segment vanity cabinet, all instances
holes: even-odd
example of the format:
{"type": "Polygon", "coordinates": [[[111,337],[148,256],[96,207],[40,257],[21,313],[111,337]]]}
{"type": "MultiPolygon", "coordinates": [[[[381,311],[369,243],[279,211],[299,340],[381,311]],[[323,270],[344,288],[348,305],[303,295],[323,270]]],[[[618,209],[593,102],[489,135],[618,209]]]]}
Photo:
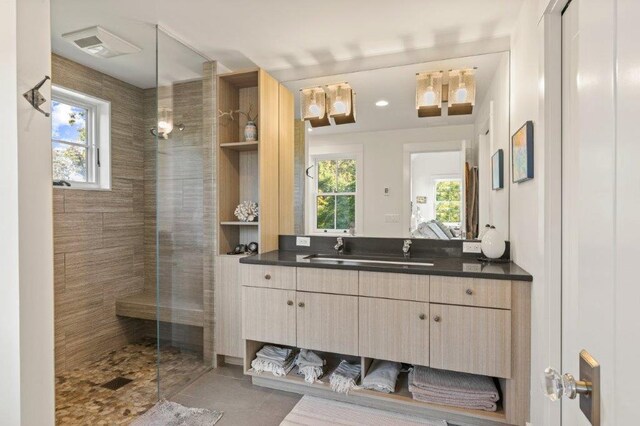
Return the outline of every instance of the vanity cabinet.
{"type": "Polygon", "coordinates": [[[288,290],[254,287],[243,287],[242,292],[242,339],[260,341],[290,346],[296,346],[296,291],[288,290]]]}
{"type": "Polygon", "coordinates": [[[430,304],[431,325],[430,348],[430,366],[434,368],[505,378],[511,378],[511,311],[507,310],[448,305],[436,304],[430,304]]]}
{"type": "Polygon", "coordinates": [[[375,298],[359,297],[359,354],[364,357],[395,361],[426,366],[429,366],[429,347],[430,343],[429,332],[429,303],[375,298]]]}
{"type": "Polygon", "coordinates": [[[354,296],[302,292],[298,291],[297,296],[297,346],[302,348],[351,355],[358,355],[358,298],[354,296]]]}

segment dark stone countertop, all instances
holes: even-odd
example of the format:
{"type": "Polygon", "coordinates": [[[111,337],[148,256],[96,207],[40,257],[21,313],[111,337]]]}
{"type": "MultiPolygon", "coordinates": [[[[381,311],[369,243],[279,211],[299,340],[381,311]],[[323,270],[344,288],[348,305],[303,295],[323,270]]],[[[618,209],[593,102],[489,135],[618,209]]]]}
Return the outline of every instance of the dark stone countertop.
{"type": "MultiPolygon", "coordinates": [[[[241,258],[239,263],[250,264],[273,265],[296,267],[323,268],[332,269],[353,270],[431,275],[508,280],[525,281],[532,281],[533,277],[523,269],[514,263],[484,263],[472,258],[464,257],[444,257],[412,258],[411,261],[433,263],[433,266],[418,265],[414,266],[386,264],[366,264],[349,261],[349,255],[343,255],[345,261],[313,261],[304,258],[312,253],[307,252],[280,250],[241,258]]],[[[392,261],[404,261],[403,257],[396,257],[390,256],[382,258],[377,256],[381,259],[392,261]]],[[[371,256],[357,256],[366,258],[371,256]]]]}

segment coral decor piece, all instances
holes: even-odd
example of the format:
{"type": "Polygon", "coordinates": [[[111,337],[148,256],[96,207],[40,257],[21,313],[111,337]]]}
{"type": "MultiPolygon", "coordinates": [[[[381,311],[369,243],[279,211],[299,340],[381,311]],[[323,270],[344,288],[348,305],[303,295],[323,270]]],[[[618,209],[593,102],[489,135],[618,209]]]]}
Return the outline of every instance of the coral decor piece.
{"type": "Polygon", "coordinates": [[[258,220],[259,209],[257,203],[250,201],[244,201],[237,206],[234,212],[239,221],[244,222],[253,222],[258,220]]]}

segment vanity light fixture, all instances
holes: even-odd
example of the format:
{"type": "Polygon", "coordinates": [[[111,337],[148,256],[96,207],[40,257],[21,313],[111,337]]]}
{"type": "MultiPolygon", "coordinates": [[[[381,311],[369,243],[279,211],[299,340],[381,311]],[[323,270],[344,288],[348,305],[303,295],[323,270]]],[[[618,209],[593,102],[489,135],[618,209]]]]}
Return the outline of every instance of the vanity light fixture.
{"type": "Polygon", "coordinates": [[[323,88],[318,86],[318,87],[305,88],[300,90],[301,96],[301,116],[303,120],[308,121],[312,127],[318,127],[330,125],[329,116],[327,113],[326,93],[323,88]]]}
{"type": "Polygon", "coordinates": [[[448,115],[463,115],[472,113],[475,102],[476,87],[475,76],[475,69],[464,69],[460,70],[452,70],[449,72],[448,103],[448,115]]]}
{"type": "Polygon", "coordinates": [[[416,107],[419,117],[431,117],[440,116],[442,112],[442,94],[443,84],[442,86],[443,73],[439,71],[434,72],[425,72],[416,74],[417,83],[416,90],[416,107]]]}
{"type": "Polygon", "coordinates": [[[355,114],[355,93],[352,89],[347,82],[329,85],[327,87],[329,103],[329,115],[334,121],[336,125],[352,123],[355,123],[356,119],[355,114]]]}
{"type": "Polygon", "coordinates": [[[378,107],[385,107],[389,105],[389,102],[386,100],[383,99],[379,100],[374,104],[378,107]]]}

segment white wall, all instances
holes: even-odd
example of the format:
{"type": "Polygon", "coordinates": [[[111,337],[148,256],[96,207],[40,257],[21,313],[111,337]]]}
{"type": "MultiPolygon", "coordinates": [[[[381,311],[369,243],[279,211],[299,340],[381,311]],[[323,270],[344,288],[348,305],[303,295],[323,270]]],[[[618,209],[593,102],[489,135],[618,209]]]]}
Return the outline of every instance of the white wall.
{"type": "Polygon", "coordinates": [[[364,166],[363,183],[364,222],[361,233],[366,236],[393,237],[404,235],[403,214],[404,200],[408,200],[404,195],[404,145],[422,143],[470,140],[473,136],[473,124],[462,126],[448,126],[375,132],[348,133],[328,135],[308,134],[308,154],[312,155],[315,149],[325,146],[343,146],[349,144],[363,145],[363,160],[364,166]],[[384,217],[389,214],[399,215],[399,223],[386,223],[384,217]],[[390,195],[384,196],[384,187],[390,187],[390,195]]]}
{"type": "MultiPolygon", "coordinates": [[[[22,98],[22,94],[50,73],[50,0],[0,0],[0,104],[0,129],[2,136],[0,147],[0,273],[2,280],[0,287],[0,417],[2,425],[54,425],[53,290],[52,189],[51,184],[50,135],[50,120],[37,112],[22,98]]],[[[51,99],[48,82],[41,91],[46,98],[51,99]]]]}
{"type": "Polygon", "coordinates": [[[462,165],[459,151],[451,152],[434,152],[415,154],[411,155],[411,199],[414,203],[414,208],[419,207],[423,218],[430,220],[435,218],[435,179],[446,177],[454,177],[462,179],[462,165]],[[416,196],[427,196],[427,204],[416,204],[416,196]]]}
{"type": "Polygon", "coordinates": [[[487,223],[493,225],[505,238],[509,239],[509,202],[510,180],[509,172],[510,156],[510,144],[509,101],[509,72],[509,54],[504,53],[497,67],[496,72],[481,105],[477,106],[474,128],[474,143],[478,145],[479,191],[480,230],[487,223]],[[498,150],[502,148],[504,157],[504,190],[491,190],[491,158],[498,150]],[[480,134],[484,134],[489,129],[488,143],[481,143],[480,134]]]}

